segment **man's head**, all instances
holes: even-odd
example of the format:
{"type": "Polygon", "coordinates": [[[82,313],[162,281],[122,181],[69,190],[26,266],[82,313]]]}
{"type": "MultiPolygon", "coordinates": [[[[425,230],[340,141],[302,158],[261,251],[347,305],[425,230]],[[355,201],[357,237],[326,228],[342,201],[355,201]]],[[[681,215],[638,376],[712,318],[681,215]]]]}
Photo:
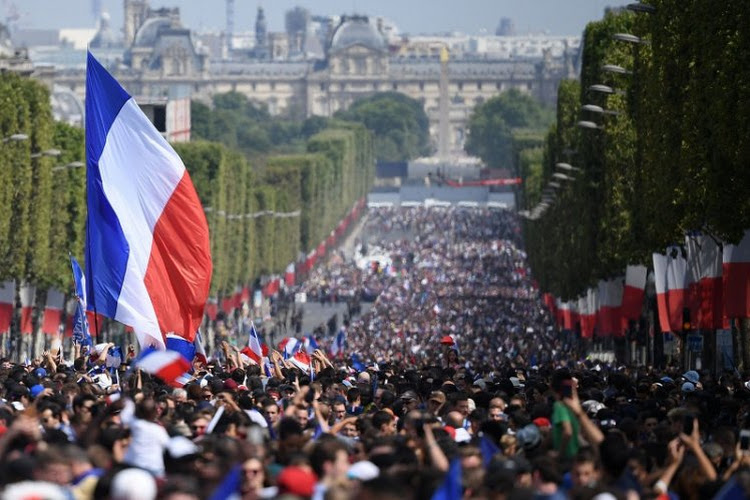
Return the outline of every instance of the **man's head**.
{"type": "Polygon", "coordinates": [[[459,393],[456,397],[455,401],[454,410],[460,412],[464,419],[468,417],[470,412],[469,399],[467,393],[459,393]]]}
{"type": "Polygon", "coordinates": [[[571,472],[572,483],[575,487],[594,486],[597,482],[599,478],[599,469],[595,454],[592,450],[585,448],[579,451],[575,458],[571,472]]]}
{"type": "Polygon", "coordinates": [[[343,420],[346,416],[346,404],[340,401],[338,401],[333,404],[333,415],[336,421],[343,420]]]}
{"type": "Polygon", "coordinates": [[[388,411],[381,410],[375,413],[372,418],[373,427],[377,430],[380,436],[388,436],[395,435],[397,431],[397,427],[395,417],[388,411]]]}
{"type": "Polygon", "coordinates": [[[335,438],[320,439],[314,447],[310,455],[310,462],[315,473],[321,482],[332,484],[346,478],[347,473],[349,466],[348,455],[346,447],[342,442],[335,438]]]}
{"type": "Polygon", "coordinates": [[[262,405],[263,411],[268,421],[272,425],[278,421],[280,413],[279,407],[276,402],[269,398],[263,401],[262,405]]]}
{"type": "Polygon", "coordinates": [[[39,418],[42,425],[45,430],[48,431],[56,429],[60,426],[62,419],[62,409],[58,405],[52,404],[47,404],[42,407],[39,418]]]}
{"type": "Polygon", "coordinates": [[[445,394],[441,391],[433,391],[430,395],[428,402],[428,410],[434,415],[438,415],[446,402],[446,398],[445,394]]]}

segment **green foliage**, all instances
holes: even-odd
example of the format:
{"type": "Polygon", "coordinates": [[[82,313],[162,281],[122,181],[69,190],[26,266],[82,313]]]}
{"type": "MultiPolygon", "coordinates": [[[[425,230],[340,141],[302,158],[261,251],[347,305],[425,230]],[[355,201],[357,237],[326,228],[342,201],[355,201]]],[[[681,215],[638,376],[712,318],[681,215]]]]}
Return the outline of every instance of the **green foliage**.
{"type": "Polygon", "coordinates": [[[323,241],[356,200],[365,195],[374,177],[371,135],[361,124],[334,123],[338,128],[325,129],[311,138],[308,144],[310,152],[304,154],[268,156],[263,168],[256,172],[242,154],[221,144],[198,141],[174,146],[187,167],[206,212],[210,230],[212,255],[214,266],[211,293],[218,296],[233,293],[236,286],[251,282],[262,275],[281,273],[289,263],[296,261],[301,251],[308,251],[323,241]],[[263,211],[299,215],[286,217],[252,216],[263,211]]]}
{"type": "MultiPolygon", "coordinates": [[[[652,253],[681,240],[687,231],[704,230],[728,242],[736,242],[750,225],[750,198],[745,194],[750,182],[750,118],[743,111],[750,103],[750,20],[746,14],[746,3],[738,0],[724,2],[664,0],[652,0],[656,15],[636,15],[630,12],[609,12],[602,20],[589,24],[584,35],[581,85],[562,81],[559,91],[557,121],[545,148],[544,181],[550,180],[555,161],[567,161],[583,170],[573,174],[577,180],[560,191],[553,205],[539,221],[528,221],[525,228],[531,263],[542,287],[568,300],[601,278],[622,274],[628,263],[650,264],[652,253]],[[635,45],[612,40],[613,33],[628,32],[649,40],[650,45],[635,45]],[[585,103],[621,112],[620,116],[599,116],[580,110],[585,103]],[[626,90],[624,94],[607,95],[586,90],[595,83],[626,90]],[[602,72],[603,64],[615,64],[633,70],[632,76],[602,72]],[[603,123],[603,130],[579,129],[575,122],[582,119],[603,123]],[[575,149],[573,156],[563,153],[575,149]]],[[[528,202],[535,203],[536,182],[533,170],[525,187],[528,202]]]]}
{"type": "Polygon", "coordinates": [[[545,109],[533,98],[514,89],[488,100],[475,108],[468,125],[469,132],[467,136],[466,151],[471,154],[480,157],[490,168],[510,168],[514,164],[513,145],[513,135],[514,129],[524,128],[539,129],[547,127],[553,118],[550,111],[545,109]]]}
{"type": "Polygon", "coordinates": [[[327,119],[320,117],[312,117],[302,121],[285,117],[271,117],[266,109],[255,105],[243,94],[235,92],[214,95],[211,107],[199,101],[191,101],[191,120],[192,134],[195,139],[219,142],[232,149],[238,149],[249,158],[254,158],[274,152],[304,152],[306,139],[323,129],[327,126],[327,119]]]}
{"type": "Polygon", "coordinates": [[[347,110],[336,113],[335,117],[341,119],[364,124],[374,135],[374,143],[377,159],[384,161],[406,161],[421,156],[428,155],[430,151],[429,132],[429,122],[422,104],[418,101],[400,93],[394,92],[383,92],[356,101],[347,110]]]}

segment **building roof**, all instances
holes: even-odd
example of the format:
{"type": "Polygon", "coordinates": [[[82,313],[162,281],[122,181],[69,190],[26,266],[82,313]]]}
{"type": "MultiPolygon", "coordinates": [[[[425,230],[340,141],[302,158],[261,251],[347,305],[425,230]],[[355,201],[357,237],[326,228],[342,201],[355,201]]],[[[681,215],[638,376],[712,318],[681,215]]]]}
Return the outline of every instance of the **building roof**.
{"type": "Polygon", "coordinates": [[[345,16],[334,32],[331,41],[330,50],[335,51],[342,50],[355,45],[360,45],[374,50],[381,51],[386,50],[386,42],[384,36],[371,24],[366,16],[345,16]]]}
{"type": "Polygon", "coordinates": [[[169,29],[171,26],[171,22],[169,18],[165,17],[154,17],[145,21],[138,30],[135,37],[133,45],[139,47],[153,47],[156,43],[161,29],[169,29]]]}

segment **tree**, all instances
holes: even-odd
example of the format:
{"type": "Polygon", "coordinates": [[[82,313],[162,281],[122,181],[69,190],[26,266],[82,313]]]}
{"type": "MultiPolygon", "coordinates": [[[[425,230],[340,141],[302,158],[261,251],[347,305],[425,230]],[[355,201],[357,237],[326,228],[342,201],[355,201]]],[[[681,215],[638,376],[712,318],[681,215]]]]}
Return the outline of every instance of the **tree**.
{"type": "Polygon", "coordinates": [[[423,107],[420,102],[402,94],[394,92],[386,92],[373,95],[354,102],[350,108],[336,113],[335,117],[339,119],[362,123],[374,134],[374,139],[376,158],[383,161],[405,161],[429,154],[431,148],[429,140],[429,122],[423,107]]]}
{"type": "Polygon", "coordinates": [[[509,168],[513,165],[512,130],[519,128],[546,128],[553,119],[551,111],[545,109],[533,98],[515,89],[512,89],[498,96],[492,98],[475,108],[469,121],[466,151],[471,154],[479,157],[491,168],[509,168]]]}

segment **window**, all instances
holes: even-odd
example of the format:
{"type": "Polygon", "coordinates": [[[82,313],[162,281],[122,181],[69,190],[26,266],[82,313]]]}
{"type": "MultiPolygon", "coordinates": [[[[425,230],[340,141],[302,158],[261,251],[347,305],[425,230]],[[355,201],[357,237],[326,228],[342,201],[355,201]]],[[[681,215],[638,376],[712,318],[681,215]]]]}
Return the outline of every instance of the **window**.
{"type": "Polygon", "coordinates": [[[461,91],[463,90],[463,82],[459,82],[458,85],[458,90],[461,91]]]}
{"type": "Polygon", "coordinates": [[[419,82],[419,89],[420,91],[424,91],[424,82],[419,82]]]}
{"type": "Polygon", "coordinates": [[[481,82],[477,82],[477,90],[482,90],[482,82],[480,81],[481,82]]]}
{"type": "Polygon", "coordinates": [[[325,83],[321,83],[320,85],[320,89],[321,91],[325,91],[326,90],[326,86],[325,83]]]}
{"type": "Polygon", "coordinates": [[[398,85],[397,83],[393,83],[392,86],[392,90],[397,91],[398,89],[398,85]]]}

